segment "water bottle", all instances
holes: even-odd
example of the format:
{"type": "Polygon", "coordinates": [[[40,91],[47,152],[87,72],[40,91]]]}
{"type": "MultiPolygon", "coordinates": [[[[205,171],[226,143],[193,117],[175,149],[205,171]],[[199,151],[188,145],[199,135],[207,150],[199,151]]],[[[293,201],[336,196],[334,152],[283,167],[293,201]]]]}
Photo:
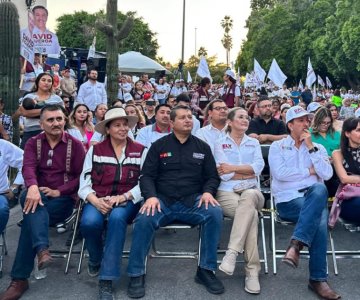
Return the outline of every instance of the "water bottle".
{"type": "Polygon", "coordinates": [[[35,279],[39,280],[42,279],[46,278],[47,274],[47,269],[45,268],[41,270],[38,269],[38,259],[36,255],[34,262],[34,269],[33,271],[35,279]]]}

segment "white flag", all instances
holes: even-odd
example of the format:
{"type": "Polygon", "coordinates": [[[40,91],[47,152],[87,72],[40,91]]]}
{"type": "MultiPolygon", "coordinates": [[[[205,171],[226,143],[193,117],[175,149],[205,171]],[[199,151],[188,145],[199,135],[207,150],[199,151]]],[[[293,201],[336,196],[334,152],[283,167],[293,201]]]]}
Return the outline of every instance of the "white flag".
{"type": "Polygon", "coordinates": [[[272,62],[271,66],[268,73],[268,78],[274,82],[274,84],[278,86],[279,87],[281,87],[284,82],[286,81],[287,77],[282,71],[274,58],[272,62]]]}
{"type": "Polygon", "coordinates": [[[87,59],[94,58],[95,56],[95,51],[96,39],[96,35],[93,39],[93,41],[89,48],[88,56],[87,59]]]}
{"type": "Polygon", "coordinates": [[[199,65],[197,71],[197,75],[198,75],[203,78],[206,77],[210,78],[210,80],[212,80],[209,69],[207,64],[206,59],[204,56],[201,56],[199,63],[199,65]]]}
{"type": "Polygon", "coordinates": [[[239,66],[238,68],[237,81],[238,86],[239,84],[240,86],[241,81],[240,70],[239,66]]]}
{"type": "Polygon", "coordinates": [[[326,79],[326,84],[328,88],[332,88],[332,84],[329,78],[327,76],[326,79]]]}
{"type": "Polygon", "coordinates": [[[301,79],[300,79],[298,87],[300,91],[303,91],[304,89],[304,87],[301,79]]]}
{"type": "Polygon", "coordinates": [[[311,63],[310,59],[309,57],[307,71],[306,86],[307,84],[308,88],[311,88],[312,84],[316,81],[316,76],[311,63]]]}
{"type": "Polygon", "coordinates": [[[246,73],[245,81],[244,83],[244,87],[247,88],[251,86],[251,81],[250,76],[252,76],[248,73],[246,73]]]}
{"type": "Polygon", "coordinates": [[[264,83],[265,77],[266,77],[266,73],[265,71],[260,65],[256,59],[254,59],[254,72],[258,82],[264,83]]]}
{"type": "Polygon", "coordinates": [[[187,77],[187,81],[188,83],[192,83],[192,78],[190,72],[188,71],[187,77]]]}
{"type": "Polygon", "coordinates": [[[325,87],[325,84],[323,80],[320,76],[319,74],[317,77],[318,81],[319,82],[317,83],[323,87],[325,87]]]}

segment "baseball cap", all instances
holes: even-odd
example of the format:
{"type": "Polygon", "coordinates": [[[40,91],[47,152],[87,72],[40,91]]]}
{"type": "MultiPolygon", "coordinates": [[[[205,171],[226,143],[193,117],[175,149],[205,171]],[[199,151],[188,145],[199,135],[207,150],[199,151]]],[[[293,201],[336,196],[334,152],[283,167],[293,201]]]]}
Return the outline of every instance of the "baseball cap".
{"type": "Polygon", "coordinates": [[[317,102],[311,102],[307,107],[307,112],[310,113],[315,113],[315,111],[319,108],[323,106],[317,102]]]}
{"type": "Polygon", "coordinates": [[[229,69],[230,70],[226,70],[225,74],[229,76],[229,77],[233,77],[231,78],[236,79],[235,73],[233,71],[229,69]]]}
{"type": "Polygon", "coordinates": [[[176,78],[175,83],[179,83],[180,81],[181,80],[177,79],[176,78]]]}
{"type": "Polygon", "coordinates": [[[286,116],[286,124],[294,119],[309,115],[310,113],[308,112],[300,106],[293,106],[287,111],[286,116]]]}
{"type": "Polygon", "coordinates": [[[360,118],[360,108],[358,108],[355,112],[355,116],[356,118],[360,118]]]}
{"type": "Polygon", "coordinates": [[[127,102],[133,100],[134,100],[131,94],[129,93],[125,93],[123,96],[125,102],[127,102]]]}

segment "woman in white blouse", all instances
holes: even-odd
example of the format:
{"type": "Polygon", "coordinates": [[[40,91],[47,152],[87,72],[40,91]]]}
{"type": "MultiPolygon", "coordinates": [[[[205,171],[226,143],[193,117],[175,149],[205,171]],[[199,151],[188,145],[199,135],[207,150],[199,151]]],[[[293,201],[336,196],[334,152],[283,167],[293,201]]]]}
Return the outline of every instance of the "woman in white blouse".
{"type": "Polygon", "coordinates": [[[228,124],[227,134],[216,143],[214,153],[221,181],[217,195],[217,200],[221,204],[224,215],[233,219],[233,223],[227,251],[219,267],[219,269],[229,275],[233,275],[238,254],[244,252],[244,258],[246,263],[245,270],[245,291],[252,294],[256,294],[260,293],[260,286],[258,276],[261,269],[257,243],[258,235],[258,213],[262,208],[264,204],[264,198],[261,192],[257,188],[257,177],[261,172],[264,166],[260,144],[256,139],[250,137],[245,134],[249,125],[249,117],[247,111],[242,108],[234,108],[229,113],[227,118],[228,124]]]}

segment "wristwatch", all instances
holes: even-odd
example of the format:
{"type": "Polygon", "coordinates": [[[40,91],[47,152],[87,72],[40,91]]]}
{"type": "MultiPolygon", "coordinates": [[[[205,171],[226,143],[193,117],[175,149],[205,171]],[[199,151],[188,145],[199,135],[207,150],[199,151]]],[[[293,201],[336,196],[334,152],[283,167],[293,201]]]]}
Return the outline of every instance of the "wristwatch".
{"type": "Polygon", "coordinates": [[[318,151],[319,150],[316,146],[310,149],[309,148],[309,152],[310,154],[318,151]]]}

